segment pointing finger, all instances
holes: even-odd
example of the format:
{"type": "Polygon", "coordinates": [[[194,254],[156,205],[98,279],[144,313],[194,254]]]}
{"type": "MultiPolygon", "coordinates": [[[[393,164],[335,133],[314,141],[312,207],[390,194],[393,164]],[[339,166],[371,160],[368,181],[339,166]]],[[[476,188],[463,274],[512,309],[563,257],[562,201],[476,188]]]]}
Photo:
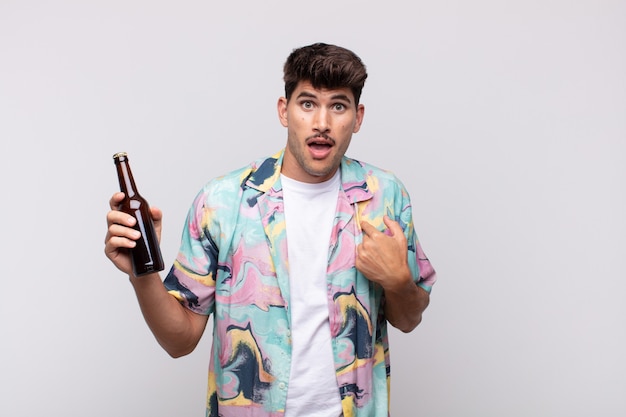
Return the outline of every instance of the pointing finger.
{"type": "Polygon", "coordinates": [[[364,234],[368,236],[369,237],[371,237],[378,232],[379,232],[375,227],[368,222],[366,221],[361,221],[361,228],[364,234]]]}

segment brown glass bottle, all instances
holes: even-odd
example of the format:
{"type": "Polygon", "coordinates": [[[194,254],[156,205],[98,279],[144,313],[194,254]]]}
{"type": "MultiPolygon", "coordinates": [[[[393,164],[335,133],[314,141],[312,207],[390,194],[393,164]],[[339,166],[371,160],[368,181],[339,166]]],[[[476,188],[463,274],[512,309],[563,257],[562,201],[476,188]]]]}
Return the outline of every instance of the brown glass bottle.
{"type": "Polygon", "coordinates": [[[133,228],[137,230],[141,233],[141,237],[136,241],[136,246],[130,250],[133,269],[135,276],[139,276],[163,270],[164,265],[148,202],[139,194],[129,165],[127,153],[121,152],[113,155],[114,162],[116,167],[121,191],[125,193],[125,197],[120,205],[119,210],[131,215],[136,218],[137,222],[133,228]]]}

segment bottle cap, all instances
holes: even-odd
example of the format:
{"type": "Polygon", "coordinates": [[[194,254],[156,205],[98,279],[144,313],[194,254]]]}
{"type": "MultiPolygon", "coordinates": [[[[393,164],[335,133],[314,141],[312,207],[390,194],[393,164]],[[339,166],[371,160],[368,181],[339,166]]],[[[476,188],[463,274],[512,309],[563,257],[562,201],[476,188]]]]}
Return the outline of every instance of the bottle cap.
{"type": "Polygon", "coordinates": [[[113,159],[126,158],[127,158],[127,152],[118,152],[113,155],[113,159]]]}

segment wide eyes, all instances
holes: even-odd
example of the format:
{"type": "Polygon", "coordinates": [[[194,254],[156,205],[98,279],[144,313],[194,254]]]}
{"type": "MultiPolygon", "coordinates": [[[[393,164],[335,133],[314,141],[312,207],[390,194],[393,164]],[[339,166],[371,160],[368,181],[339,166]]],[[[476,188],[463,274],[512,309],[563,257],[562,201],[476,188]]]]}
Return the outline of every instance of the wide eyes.
{"type": "MultiPolygon", "coordinates": [[[[337,112],[341,112],[345,111],[347,107],[345,104],[341,103],[333,103],[330,108],[334,111],[337,112]]],[[[308,110],[312,110],[315,106],[315,104],[311,101],[306,100],[301,102],[301,105],[303,109],[308,110]]]]}

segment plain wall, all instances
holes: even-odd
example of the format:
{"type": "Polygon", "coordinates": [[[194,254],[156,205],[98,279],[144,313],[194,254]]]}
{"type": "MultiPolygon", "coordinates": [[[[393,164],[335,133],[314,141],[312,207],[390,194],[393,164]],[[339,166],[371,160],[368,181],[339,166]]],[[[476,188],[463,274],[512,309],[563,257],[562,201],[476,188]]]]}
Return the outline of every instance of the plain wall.
{"type": "Polygon", "coordinates": [[[626,2],[605,0],[455,1],[234,1],[60,0],[55,2],[0,0],[0,101],[2,296],[0,303],[0,416],[200,416],[204,413],[210,332],[191,355],[174,361],[162,351],[145,325],[128,279],[103,256],[108,199],[118,186],[111,156],[127,150],[142,195],[164,211],[163,254],[170,265],[176,253],[186,211],[203,182],[284,147],[286,135],[276,116],[276,100],[283,94],[282,65],[292,48],[319,41],[350,47],[364,59],[370,73],[362,100],[366,107],[363,129],[354,137],[348,155],[394,171],[412,194],[417,234],[440,276],[422,323],[413,333],[391,332],[392,410],[394,417],[626,416],[626,2]]]}

